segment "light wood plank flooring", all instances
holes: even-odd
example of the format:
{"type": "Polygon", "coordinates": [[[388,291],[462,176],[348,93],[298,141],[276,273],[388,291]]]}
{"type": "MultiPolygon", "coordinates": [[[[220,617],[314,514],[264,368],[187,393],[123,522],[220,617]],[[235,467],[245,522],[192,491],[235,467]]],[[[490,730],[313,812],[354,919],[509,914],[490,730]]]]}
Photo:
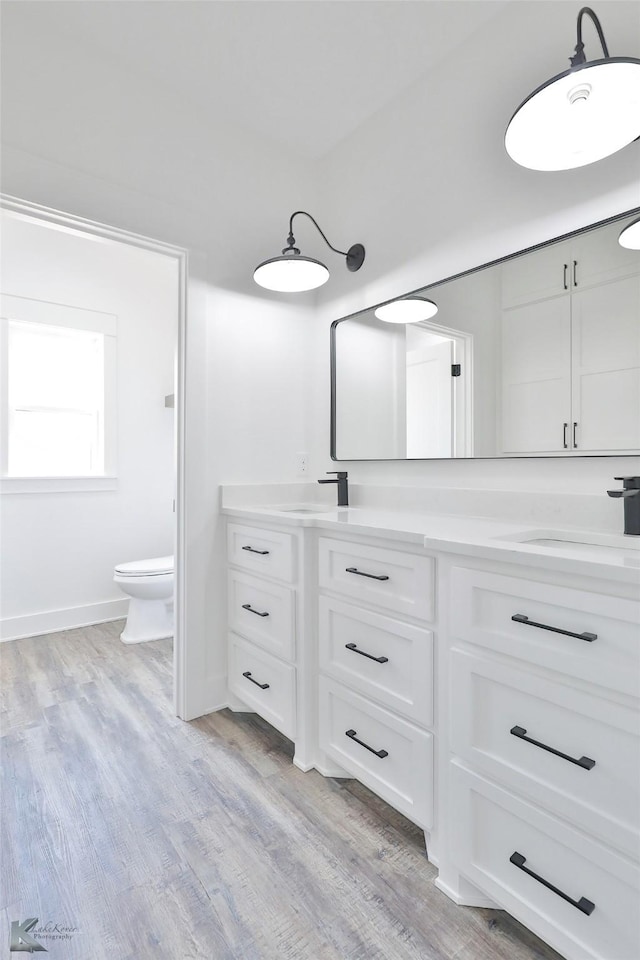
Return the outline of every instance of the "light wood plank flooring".
{"type": "Polygon", "coordinates": [[[3,769],[0,955],[8,957],[9,923],[30,918],[78,929],[68,941],[42,940],[53,960],[553,960],[557,955],[504,912],[457,907],[432,885],[436,870],[425,858],[422,832],[356,782],[325,779],[314,771],[304,774],[291,764],[292,744],[255,715],[224,711],[187,724],[171,715],[171,650],[169,640],[125,647],[118,639],[121,622],[2,644],[2,754],[3,769]]]}

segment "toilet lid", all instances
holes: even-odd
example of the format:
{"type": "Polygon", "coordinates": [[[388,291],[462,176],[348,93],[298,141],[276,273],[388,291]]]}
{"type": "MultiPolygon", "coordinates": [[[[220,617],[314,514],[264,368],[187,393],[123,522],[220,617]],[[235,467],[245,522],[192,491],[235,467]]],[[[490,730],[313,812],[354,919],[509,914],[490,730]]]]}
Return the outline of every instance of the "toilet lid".
{"type": "Polygon", "coordinates": [[[116,565],[115,572],[121,575],[134,577],[137,576],[149,576],[173,573],[174,569],[174,556],[166,556],[124,563],[116,565]]]}

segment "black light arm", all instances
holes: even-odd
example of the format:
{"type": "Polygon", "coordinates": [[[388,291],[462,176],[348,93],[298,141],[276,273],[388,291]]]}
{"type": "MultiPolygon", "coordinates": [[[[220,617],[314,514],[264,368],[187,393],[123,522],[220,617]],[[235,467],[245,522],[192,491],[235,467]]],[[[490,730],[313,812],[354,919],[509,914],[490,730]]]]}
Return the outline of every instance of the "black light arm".
{"type": "Polygon", "coordinates": [[[608,60],[609,56],[608,49],[600,22],[594,11],[588,7],[583,7],[579,12],[577,20],[577,42],[574,56],[570,57],[571,66],[577,66],[587,61],[584,52],[584,43],[582,39],[582,20],[584,15],[588,14],[592,21],[596,29],[602,48],[604,58],[608,60]]]}
{"type": "Polygon", "coordinates": [[[356,244],[350,247],[348,251],[342,251],[336,248],[331,244],[315,219],[307,211],[300,210],[294,212],[291,216],[289,222],[289,234],[287,238],[287,247],[282,251],[283,255],[288,252],[300,253],[300,251],[295,245],[295,238],[293,234],[293,221],[296,216],[303,215],[310,219],[318,231],[329,248],[334,252],[345,257],[347,263],[347,267],[351,272],[355,272],[361,267],[365,257],[365,247],[361,244],[356,244]]]}

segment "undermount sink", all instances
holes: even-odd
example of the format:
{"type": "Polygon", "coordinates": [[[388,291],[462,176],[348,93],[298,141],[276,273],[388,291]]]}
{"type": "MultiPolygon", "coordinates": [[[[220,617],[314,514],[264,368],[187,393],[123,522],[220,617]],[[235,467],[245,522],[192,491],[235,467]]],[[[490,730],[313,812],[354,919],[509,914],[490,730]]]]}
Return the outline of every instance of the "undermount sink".
{"type": "Polygon", "coordinates": [[[615,559],[621,559],[632,564],[640,563],[640,538],[621,534],[607,534],[603,533],[545,529],[543,530],[530,530],[495,538],[498,540],[516,542],[530,546],[539,546],[552,549],[567,550],[585,556],[615,559]]]}
{"type": "Polygon", "coordinates": [[[277,512],[284,513],[311,514],[323,513],[333,511],[334,507],[324,504],[298,504],[296,505],[282,505],[272,506],[270,509],[277,512]]]}

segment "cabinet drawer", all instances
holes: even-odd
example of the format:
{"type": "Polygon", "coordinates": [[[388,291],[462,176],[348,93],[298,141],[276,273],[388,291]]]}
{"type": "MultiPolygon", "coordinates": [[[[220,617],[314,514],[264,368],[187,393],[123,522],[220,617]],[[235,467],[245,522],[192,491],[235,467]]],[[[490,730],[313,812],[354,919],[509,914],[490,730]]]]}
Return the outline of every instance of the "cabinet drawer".
{"type": "Polygon", "coordinates": [[[228,570],[228,619],[230,629],[253,641],[272,653],[286,660],[292,660],[295,654],[294,615],[294,592],[289,588],[265,581],[237,571],[228,570]]]}
{"type": "Polygon", "coordinates": [[[640,956],[640,880],[636,866],[562,822],[453,763],[450,768],[453,793],[451,811],[456,828],[452,833],[454,859],[463,874],[512,914],[571,960],[633,960],[640,956]],[[583,898],[594,905],[591,913],[586,913],[562,897],[561,892],[577,903],[583,898]],[[511,861],[513,854],[519,854],[526,860],[520,867],[511,861]],[[536,874],[540,879],[536,879],[525,872],[522,866],[536,874]],[[541,883],[541,879],[552,885],[555,891],[541,883]]]}
{"type": "Polygon", "coordinates": [[[292,665],[283,663],[262,650],[232,634],[229,639],[229,659],[228,682],[229,688],[238,698],[251,707],[261,716],[288,737],[294,739],[296,732],[296,670],[292,665]]]}
{"type": "Polygon", "coordinates": [[[435,563],[432,558],[348,542],[319,538],[319,581],[321,587],[397,612],[417,618],[432,620],[434,616],[434,593],[435,563]]]}
{"type": "Polygon", "coordinates": [[[323,672],[420,724],[428,726],[433,723],[433,635],[430,631],[321,595],[319,602],[319,648],[320,668],[323,672]]]}
{"type": "Polygon", "coordinates": [[[433,739],[430,733],[421,730],[329,679],[320,677],[320,747],[339,764],[415,823],[426,828],[431,827],[433,818],[433,739]]]}
{"type": "Polygon", "coordinates": [[[640,602],[476,570],[457,567],[451,572],[451,632],[454,637],[484,646],[556,671],[635,696],[640,696],[640,602]],[[513,620],[513,616],[528,618],[528,622],[513,620]]]}
{"type": "Polygon", "coordinates": [[[264,529],[232,523],[227,524],[227,538],[228,562],[255,573],[292,583],[295,577],[294,556],[294,540],[292,535],[264,529]]]}
{"type": "Polygon", "coordinates": [[[635,711],[535,675],[528,674],[492,659],[476,657],[465,651],[454,649],[451,654],[451,681],[455,699],[452,714],[452,749],[459,757],[482,772],[496,778],[632,857],[639,855],[640,805],[640,719],[635,711]]]}

